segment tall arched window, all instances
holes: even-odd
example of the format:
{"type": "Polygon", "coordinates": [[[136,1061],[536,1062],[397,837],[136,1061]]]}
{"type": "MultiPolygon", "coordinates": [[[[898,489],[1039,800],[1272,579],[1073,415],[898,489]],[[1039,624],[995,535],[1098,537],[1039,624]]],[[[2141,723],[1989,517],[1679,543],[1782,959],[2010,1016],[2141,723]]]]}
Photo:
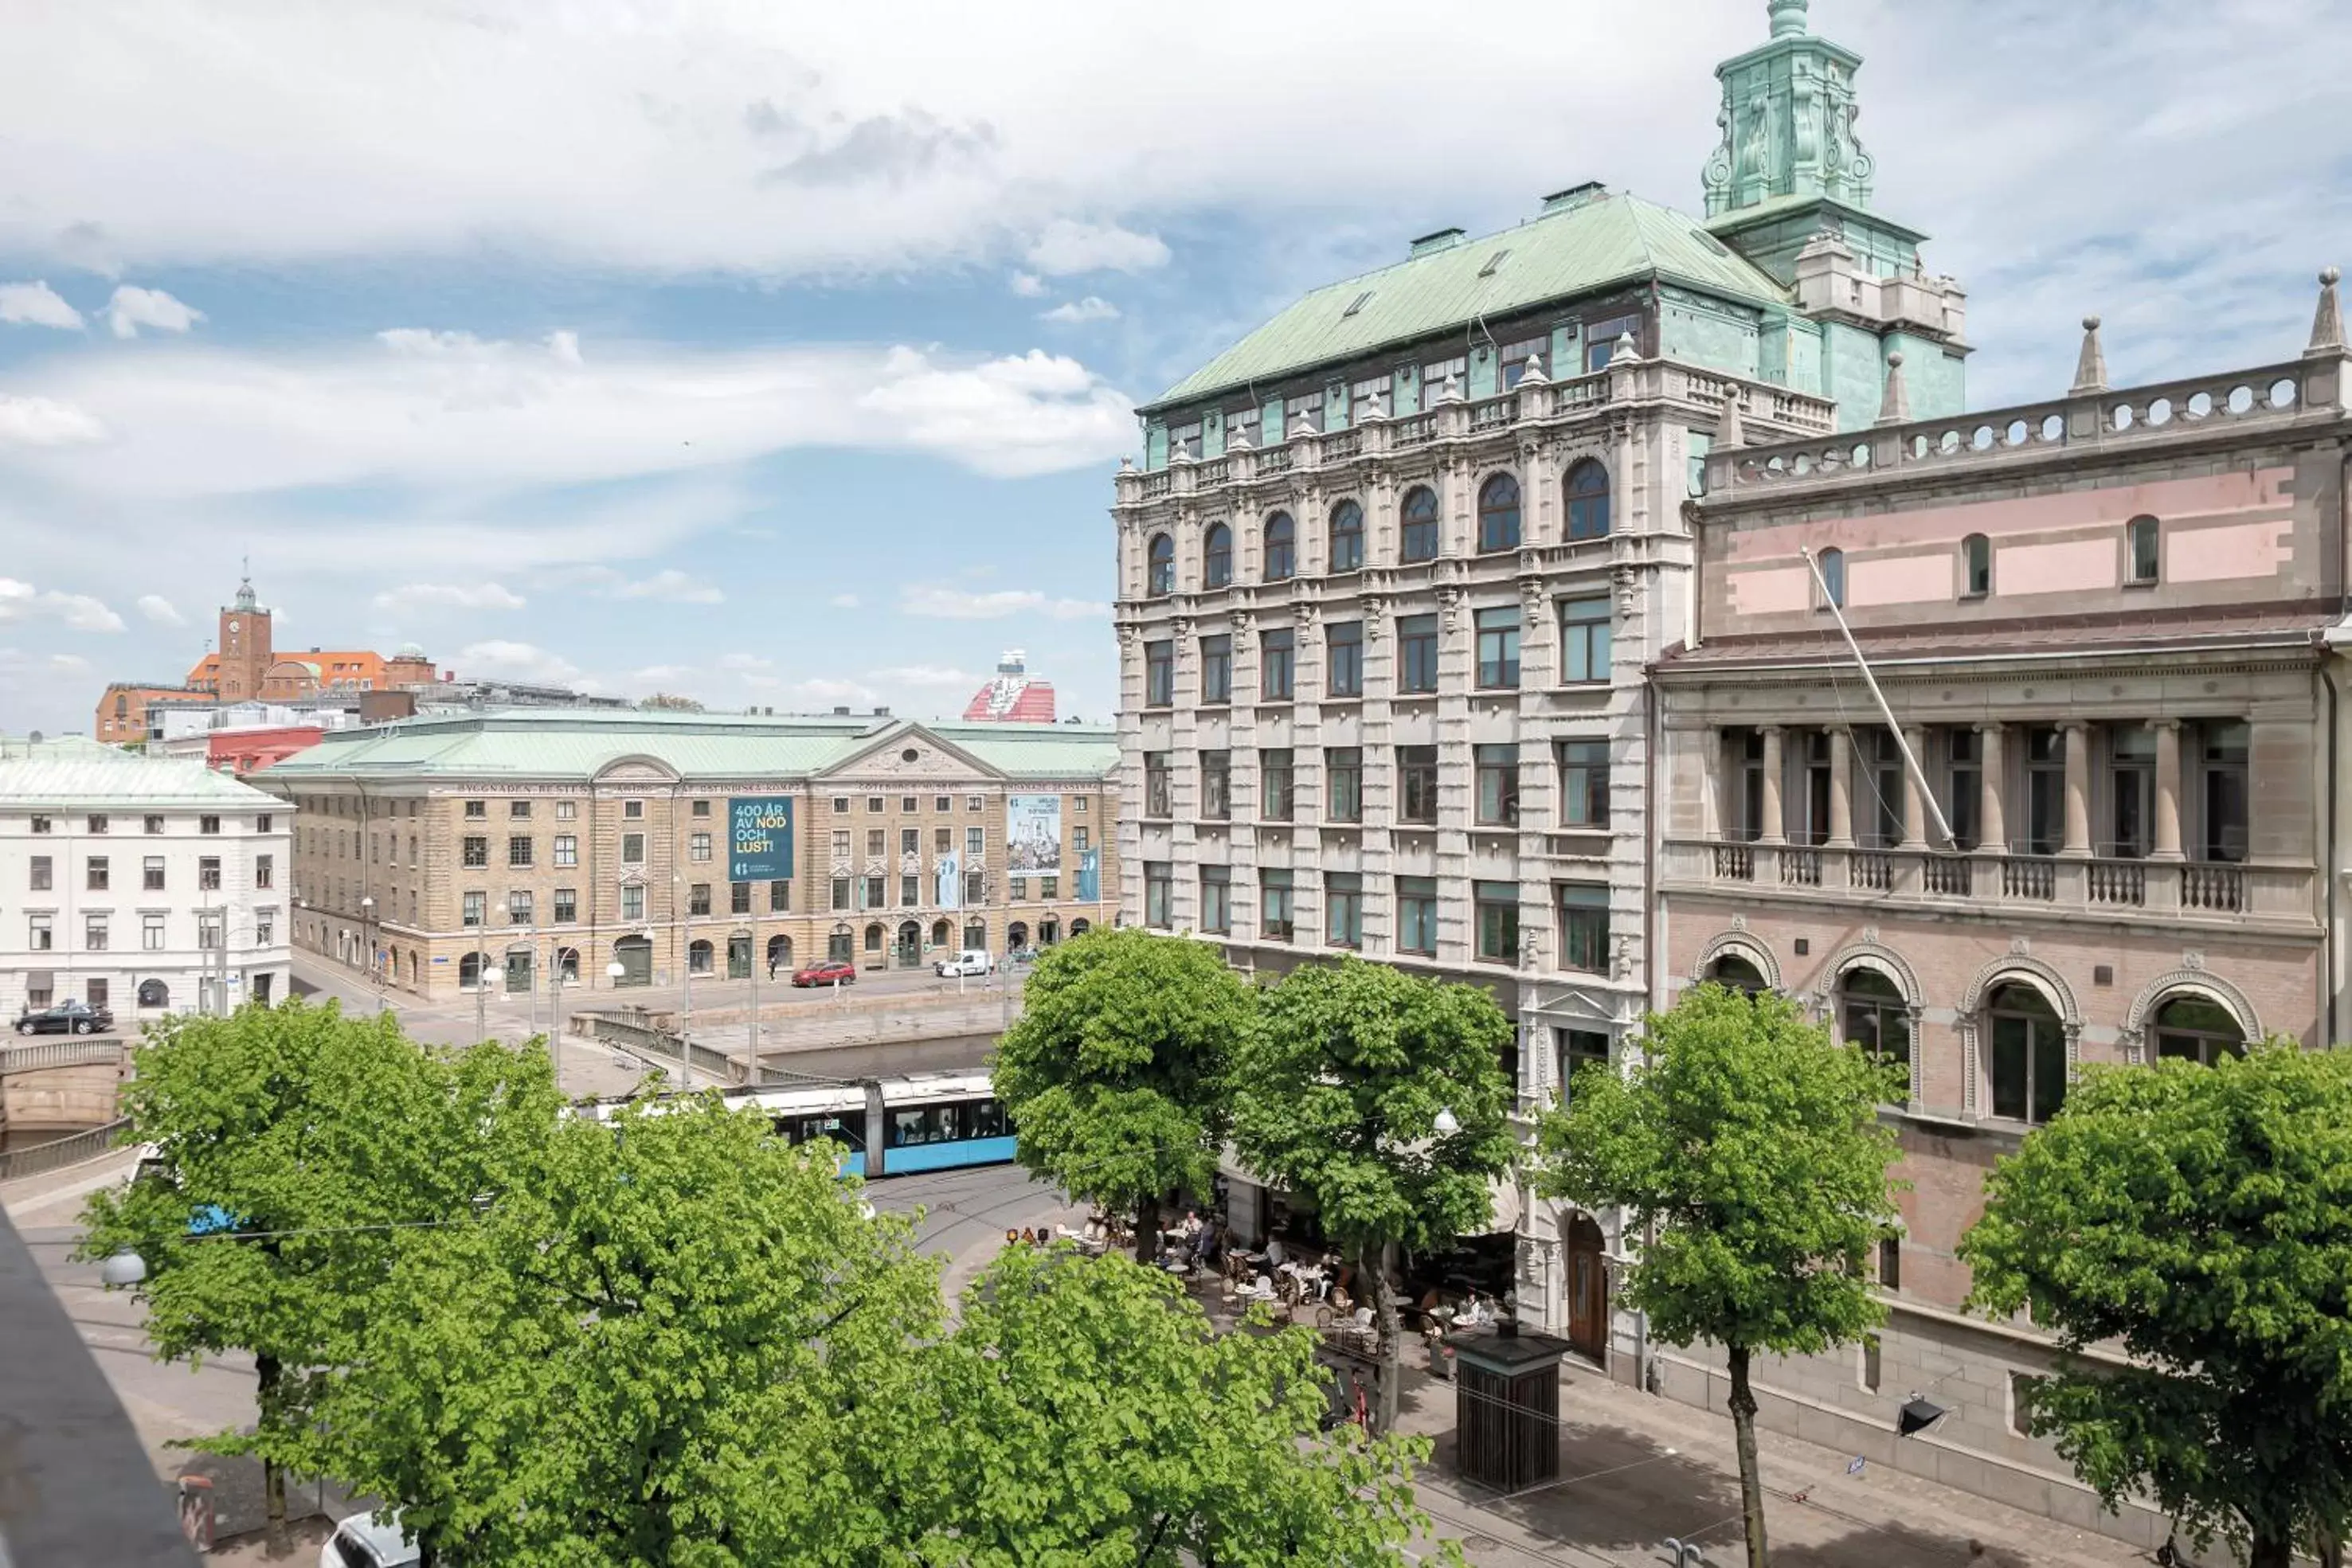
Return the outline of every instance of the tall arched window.
{"type": "Polygon", "coordinates": [[[1963,586],[1962,598],[1979,598],[1989,595],[1990,583],[1990,553],[1989,538],[1981,534],[1972,534],[1964,538],[1961,545],[1963,586]]]}
{"type": "Polygon", "coordinates": [[[1407,563],[1432,560],[1437,557],[1439,543],[1438,503],[1434,492],[1427,486],[1416,486],[1404,497],[1401,509],[1401,559],[1407,563]]]}
{"type": "Polygon", "coordinates": [[[2046,998],[2034,986],[2020,983],[2003,986],[1991,996],[1989,1008],[1991,1037],[1990,1080],[1992,1114],[1996,1117],[2039,1124],[2049,1121],[2062,1106],[2067,1085],[2066,1049],[2063,1023],[2046,998]]]}
{"type": "Polygon", "coordinates": [[[1845,568],[1842,550],[1832,548],[1821,550],[1816,559],[1828,605],[1843,608],[1846,601],[1845,568]]]}
{"type": "Polygon", "coordinates": [[[1265,531],[1265,581],[1276,581],[1286,580],[1296,575],[1296,528],[1288,512],[1277,512],[1268,518],[1265,531]]]}
{"type": "Polygon", "coordinates": [[[707,975],[713,972],[714,961],[713,945],[708,940],[697,939],[688,946],[688,966],[691,972],[699,975],[707,975]]]}
{"type": "Polygon", "coordinates": [[[863,943],[865,953],[878,956],[883,952],[885,936],[884,927],[878,924],[870,924],[864,931],[863,943]]]}
{"type": "Polygon", "coordinates": [[[461,988],[473,988],[480,985],[482,971],[482,955],[478,952],[470,952],[461,956],[458,969],[458,977],[461,988]]]}
{"type": "Polygon", "coordinates": [[[1754,963],[1738,955],[1727,953],[1718,957],[1708,970],[1706,979],[1753,997],[1767,989],[1766,978],[1754,963]]]}
{"type": "Polygon", "coordinates": [[[1229,585],[1233,578],[1232,532],[1229,527],[1222,522],[1211,526],[1203,537],[1203,588],[1213,589],[1229,585]]]}
{"type": "Polygon", "coordinates": [[[1363,518],[1360,506],[1353,500],[1343,500],[1333,508],[1330,519],[1329,540],[1329,571],[1336,573],[1360,570],[1363,564],[1363,518]]]}
{"type": "Polygon", "coordinates": [[[1611,531],[1611,497],[1608,473],[1599,461],[1588,458],[1574,464],[1565,481],[1568,539],[1576,540],[1606,537],[1611,531]]]}
{"type": "Polygon", "coordinates": [[[778,935],[771,937],[767,943],[765,959],[769,974],[772,978],[778,973],[790,970],[793,964],[793,950],[792,939],[789,936],[778,935]]]}
{"type": "Polygon", "coordinates": [[[934,921],[930,933],[930,945],[936,948],[945,948],[949,945],[950,938],[950,925],[945,918],[934,921]]]}
{"type": "Polygon", "coordinates": [[[1173,592],[1175,584],[1175,549],[1172,538],[1166,533],[1154,535],[1148,547],[1148,594],[1151,596],[1164,596],[1173,592]]]}
{"type": "Polygon", "coordinates": [[[2159,578],[2158,519],[2153,516],[2143,515],[2133,518],[2127,523],[2127,582],[2137,584],[2155,583],[2159,578]]]}
{"type": "Polygon", "coordinates": [[[1479,494],[1479,549],[1483,553],[1517,549],[1520,541],[1520,490],[1517,480],[1508,475],[1497,474],[1486,480],[1479,494]]]}
{"type": "Polygon", "coordinates": [[[2182,995],[2166,1000],[2157,1011],[2155,1030],[2158,1060],[2180,1059],[2210,1065],[2223,1056],[2243,1056],[2246,1041],[2236,1019],[2227,1009],[2200,996],[2182,995]]]}
{"type": "Polygon", "coordinates": [[[1859,967],[1848,971],[1839,986],[1843,1039],[1885,1061],[1907,1065],[1911,1056],[1910,1015],[1906,1000],[1895,982],[1874,968],[1859,967]]]}

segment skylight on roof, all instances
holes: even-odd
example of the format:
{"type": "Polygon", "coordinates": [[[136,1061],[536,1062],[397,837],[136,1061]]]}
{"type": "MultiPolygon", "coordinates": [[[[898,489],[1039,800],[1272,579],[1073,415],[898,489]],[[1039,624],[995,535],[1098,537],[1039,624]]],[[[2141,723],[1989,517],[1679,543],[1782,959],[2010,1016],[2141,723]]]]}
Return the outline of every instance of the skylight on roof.
{"type": "Polygon", "coordinates": [[[1366,305],[1372,297],[1374,291],[1367,290],[1359,294],[1343,312],[1343,319],[1353,317],[1366,305]]]}
{"type": "Polygon", "coordinates": [[[1511,252],[1507,247],[1494,254],[1481,268],[1477,276],[1482,278],[1493,277],[1511,252]]]}

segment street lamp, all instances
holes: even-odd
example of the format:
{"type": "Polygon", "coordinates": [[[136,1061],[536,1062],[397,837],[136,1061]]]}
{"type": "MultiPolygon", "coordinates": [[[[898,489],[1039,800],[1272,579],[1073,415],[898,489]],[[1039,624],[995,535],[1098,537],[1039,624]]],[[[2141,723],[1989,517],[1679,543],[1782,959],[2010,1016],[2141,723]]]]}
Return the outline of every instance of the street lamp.
{"type": "Polygon", "coordinates": [[[692,995],[693,957],[690,919],[679,905],[679,895],[685,884],[684,873],[673,871],[672,922],[679,934],[672,951],[683,960],[683,987],[681,1029],[681,1092],[692,1092],[691,1030],[693,1016],[692,995]]]}
{"type": "MultiPolygon", "coordinates": [[[[487,998],[488,987],[489,957],[478,934],[477,946],[477,1040],[487,1040],[487,998]]],[[[490,911],[497,924],[503,924],[507,915],[507,906],[502,900],[490,911]]]]}
{"type": "Polygon", "coordinates": [[[1440,1136],[1449,1136],[1460,1131],[1460,1124],[1449,1107],[1444,1107],[1438,1112],[1433,1124],[1433,1131],[1440,1136]]]}
{"type": "Polygon", "coordinates": [[[381,970],[377,957],[373,913],[375,902],[372,895],[363,895],[361,901],[363,925],[363,934],[367,946],[368,965],[379,1015],[384,1009],[384,1000],[381,970]]]}
{"type": "Polygon", "coordinates": [[[110,1288],[123,1288],[137,1285],[146,1279],[148,1271],[142,1258],[135,1251],[125,1249],[107,1257],[101,1263],[100,1275],[102,1283],[110,1288]]]}
{"type": "Polygon", "coordinates": [[[760,947],[757,919],[755,915],[746,939],[750,975],[750,1022],[747,1043],[750,1054],[747,1058],[748,1077],[751,1082],[758,1082],[759,1044],[760,1040],[759,981],[765,957],[760,947]]]}

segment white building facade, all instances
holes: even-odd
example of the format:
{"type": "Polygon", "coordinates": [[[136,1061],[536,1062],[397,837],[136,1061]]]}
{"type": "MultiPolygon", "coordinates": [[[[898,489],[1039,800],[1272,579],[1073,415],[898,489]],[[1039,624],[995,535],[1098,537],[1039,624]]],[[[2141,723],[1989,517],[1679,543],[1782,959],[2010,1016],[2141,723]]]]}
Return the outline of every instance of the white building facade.
{"type": "Polygon", "coordinates": [[[290,947],[285,890],[291,869],[291,810],[287,803],[193,760],[144,758],[83,740],[0,745],[0,1004],[7,1019],[71,999],[110,1009],[125,1032],[153,1018],[280,1000],[288,994],[290,947]]]}

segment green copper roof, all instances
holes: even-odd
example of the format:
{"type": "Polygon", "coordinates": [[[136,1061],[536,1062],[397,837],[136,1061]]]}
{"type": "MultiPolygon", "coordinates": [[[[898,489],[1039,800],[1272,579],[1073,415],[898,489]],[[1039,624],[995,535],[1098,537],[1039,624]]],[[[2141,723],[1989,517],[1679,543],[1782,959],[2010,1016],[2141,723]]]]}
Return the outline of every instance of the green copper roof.
{"type": "Polygon", "coordinates": [[[1756,303],[1786,304],[1791,297],[1781,285],[1709,235],[1690,216],[1628,194],[1605,192],[1581,205],[1541,215],[1496,235],[1465,242],[1313,291],[1164,393],[1146,410],[1203,398],[1255,382],[1270,382],[1308,368],[1339,362],[1549,301],[1595,294],[1613,287],[1654,278],[1756,303]]]}
{"type": "Polygon", "coordinates": [[[925,725],[877,716],[793,717],[604,710],[533,710],[415,719],[363,730],[329,733],[320,743],[261,771],[266,782],[357,776],[376,781],[493,779],[586,781],[625,758],[646,758],[688,779],[759,778],[800,779],[819,776],[898,735],[922,730],[1011,778],[1095,778],[1108,772],[1118,760],[1115,729],[1061,725],[925,725]]]}

